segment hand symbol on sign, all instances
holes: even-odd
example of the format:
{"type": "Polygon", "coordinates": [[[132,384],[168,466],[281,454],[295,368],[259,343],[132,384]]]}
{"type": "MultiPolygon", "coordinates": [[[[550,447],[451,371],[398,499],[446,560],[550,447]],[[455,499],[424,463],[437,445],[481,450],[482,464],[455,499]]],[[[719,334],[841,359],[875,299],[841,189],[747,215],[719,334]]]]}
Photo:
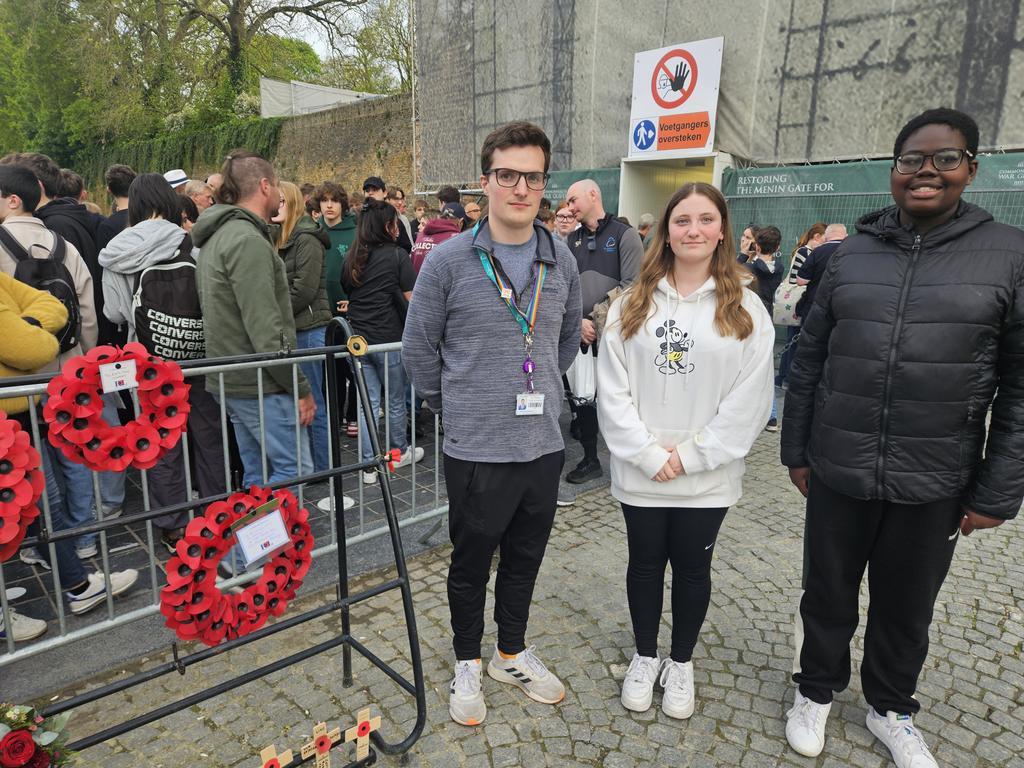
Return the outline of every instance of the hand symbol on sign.
{"type": "Polygon", "coordinates": [[[690,72],[689,68],[686,62],[681,61],[675,68],[675,72],[670,84],[671,90],[678,92],[684,89],[686,80],[689,76],[690,72]]]}

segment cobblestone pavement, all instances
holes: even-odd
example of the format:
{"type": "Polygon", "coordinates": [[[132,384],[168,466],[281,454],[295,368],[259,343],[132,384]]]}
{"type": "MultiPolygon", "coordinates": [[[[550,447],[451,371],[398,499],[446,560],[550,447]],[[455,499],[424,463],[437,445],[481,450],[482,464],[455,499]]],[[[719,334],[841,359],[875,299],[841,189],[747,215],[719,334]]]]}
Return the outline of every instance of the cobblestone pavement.
{"type": "MultiPolygon", "coordinates": [[[[656,706],[644,714],[627,713],[618,702],[620,681],[633,650],[624,587],[626,537],[619,507],[604,489],[581,495],[573,507],[561,508],[536,590],[529,637],[543,659],[567,682],[566,701],[554,707],[534,703],[514,688],[483,678],[489,710],[484,726],[466,729],[448,720],[447,699],[451,654],[445,587],[447,547],[417,556],[410,563],[427,685],[428,723],[404,764],[412,766],[727,766],[888,766],[893,764],[864,726],[865,707],[857,680],[838,697],[829,720],[825,753],[816,760],[798,757],[785,744],[783,716],[791,701],[792,617],[799,590],[803,504],[778,464],[778,435],[764,434],[749,459],[745,498],[727,516],[716,551],[712,603],[694,659],[698,706],[690,721],[672,721],[656,706]]],[[[1017,522],[962,540],[936,610],[929,655],[918,693],[924,707],[917,720],[941,766],[1024,766],[1024,526],[1017,522]]],[[[331,652],[81,753],[78,766],[260,766],[259,750],[271,743],[298,751],[320,719],[345,730],[361,707],[370,705],[383,716],[382,733],[394,742],[408,732],[415,718],[414,702],[380,672],[355,655],[356,686],[345,690],[340,683],[340,652],[331,652]]],[[[324,618],[194,667],[183,678],[175,675],[75,711],[71,728],[80,735],[327,638],[340,630],[337,618],[324,618]]],[[[394,591],[357,606],[353,612],[354,635],[401,672],[410,674],[400,602],[394,591]]],[[[390,577],[386,570],[358,579],[353,590],[390,577]]],[[[349,745],[334,754],[334,766],[343,765],[354,753],[349,745]]],[[[307,594],[292,610],[315,605],[327,596],[307,594]]],[[[862,629],[853,649],[855,667],[860,665],[862,629]]],[[[399,758],[379,757],[378,765],[400,765],[399,758]]],[[[485,642],[494,642],[494,627],[489,618],[485,642]]],[[[159,658],[149,657],[131,668],[149,667],[159,658]]],[[[108,676],[78,687],[79,691],[113,678],[108,676]]],[[[667,651],[667,614],[661,648],[667,651]]]]}

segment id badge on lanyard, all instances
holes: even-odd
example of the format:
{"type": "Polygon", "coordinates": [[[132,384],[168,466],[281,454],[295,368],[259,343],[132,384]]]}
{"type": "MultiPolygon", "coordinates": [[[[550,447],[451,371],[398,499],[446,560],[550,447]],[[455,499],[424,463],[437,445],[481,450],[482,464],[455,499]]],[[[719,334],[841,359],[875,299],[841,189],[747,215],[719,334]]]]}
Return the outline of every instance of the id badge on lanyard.
{"type": "Polygon", "coordinates": [[[518,307],[511,285],[506,285],[502,276],[495,267],[492,256],[482,249],[478,249],[483,269],[498,291],[500,298],[506,305],[522,331],[524,344],[524,360],[522,367],[525,378],[525,391],[517,395],[514,414],[518,416],[527,416],[542,415],[544,411],[544,394],[535,391],[534,376],[536,365],[532,358],[533,332],[538,314],[541,292],[546,274],[547,266],[543,261],[538,265],[532,299],[525,312],[518,307]]]}

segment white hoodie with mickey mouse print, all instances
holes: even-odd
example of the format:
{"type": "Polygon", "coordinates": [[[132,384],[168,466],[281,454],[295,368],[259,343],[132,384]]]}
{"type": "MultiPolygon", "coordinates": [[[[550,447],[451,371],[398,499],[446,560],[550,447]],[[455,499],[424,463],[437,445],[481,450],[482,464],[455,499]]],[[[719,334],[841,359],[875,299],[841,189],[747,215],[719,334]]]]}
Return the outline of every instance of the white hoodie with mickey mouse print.
{"type": "Polygon", "coordinates": [[[621,502],[640,507],[724,507],[733,505],[741,496],[745,457],[767,422],[774,393],[773,353],[775,334],[771,319],[757,295],[745,288],[741,304],[753,317],[754,332],[743,340],[719,335],[714,326],[716,303],[714,278],[709,278],[696,292],[682,298],[663,277],[654,291],[652,314],[631,339],[622,341],[620,318],[623,296],[612,303],[597,360],[597,404],[602,434],[611,454],[612,495],[621,502]],[[676,448],[686,473],[662,484],[652,479],[668,460],[671,447],[676,448]]]}

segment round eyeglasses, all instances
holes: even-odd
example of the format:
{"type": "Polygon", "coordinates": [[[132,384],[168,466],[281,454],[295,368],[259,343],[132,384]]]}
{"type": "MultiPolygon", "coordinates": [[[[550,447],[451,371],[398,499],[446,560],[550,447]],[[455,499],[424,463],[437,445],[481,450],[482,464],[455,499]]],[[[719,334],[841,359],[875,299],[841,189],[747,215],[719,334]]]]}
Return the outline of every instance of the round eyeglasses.
{"type": "Polygon", "coordinates": [[[966,149],[954,148],[945,148],[930,154],[918,152],[910,152],[904,153],[895,158],[895,168],[898,173],[906,175],[915,173],[922,168],[926,160],[930,159],[936,171],[951,171],[957,169],[961,164],[965,156],[973,160],[974,155],[966,149]]]}

